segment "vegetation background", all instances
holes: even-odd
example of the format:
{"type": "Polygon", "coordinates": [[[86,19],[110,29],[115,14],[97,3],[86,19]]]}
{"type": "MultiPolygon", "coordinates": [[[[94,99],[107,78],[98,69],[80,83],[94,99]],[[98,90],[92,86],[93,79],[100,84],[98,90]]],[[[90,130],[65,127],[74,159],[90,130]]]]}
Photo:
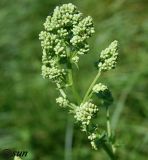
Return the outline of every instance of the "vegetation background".
{"type": "MultiPolygon", "coordinates": [[[[80,69],[77,73],[76,81],[79,92],[83,95],[95,74],[94,63],[97,59],[101,50],[108,46],[109,43],[115,39],[119,40],[120,48],[120,54],[117,69],[104,74],[101,81],[107,84],[112,91],[115,101],[111,108],[112,112],[112,126],[116,133],[117,141],[120,145],[119,152],[119,156],[121,160],[146,160],[148,156],[148,128],[147,124],[148,120],[148,45],[148,0],[82,0],[84,1],[74,0],[0,0],[0,78],[0,149],[13,148],[20,150],[28,150],[28,156],[23,160],[64,160],[65,151],[64,150],[66,129],[67,125],[68,113],[57,106],[55,102],[55,97],[57,93],[54,86],[48,80],[44,80],[41,76],[41,59],[42,53],[38,36],[39,32],[43,29],[42,25],[48,14],[52,12],[55,6],[71,2],[76,5],[85,16],[89,15],[93,17],[95,25],[96,33],[90,40],[91,49],[90,53],[82,58],[80,62],[80,69]]],[[[104,160],[108,159],[103,150],[93,151],[86,137],[80,132],[79,127],[75,125],[74,128],[72,155],[73,160],[104,160]]],[[[102,121],[103,117],[98,117],[98,122],[102,121]]]]}

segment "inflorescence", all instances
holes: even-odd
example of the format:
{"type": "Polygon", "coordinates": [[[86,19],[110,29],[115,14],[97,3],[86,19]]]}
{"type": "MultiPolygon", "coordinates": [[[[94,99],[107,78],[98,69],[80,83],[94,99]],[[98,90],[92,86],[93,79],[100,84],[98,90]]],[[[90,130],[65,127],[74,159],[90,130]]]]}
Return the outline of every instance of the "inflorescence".
{"type": "Polygon", "coordinates": [[[108,48],[107,48],[101,52],[98,66],[102,71],[107,71],[115,68],[116,66],[118,54],[117,49],[118,43],[116,40],[114,41],[110,44],[108,48]]]}
{"type": "Polygon", "coordinates": [[[44,78],[48,78],[54,82],[60,84],[64,84],[67,78],[67,71],[69,66],[66,64],[73,63],[77,64],[79,60],[79,56],[88,53],[89,49],[89,46],[87,42],[88,38],[91,37],[94,32],[94,28],[92,20],[93,19],[89,16],[85,18],[84,19],[82,13],[77,10],[76,6],[72,5],[74,4],[68,3],[70,4],[65,4],[59,7],[59,6],[55,8],[52,14],[46,18],[46,20],[44,24],[44,31],[42,31],[39,35],[39,39],[41,40],[41,44],[43,52],[42,61],[43,64],[42,69],[42,74],[44,78]]]}
{"type": "Polygon", "coordinates": [[[85,102],[83,105],[83,103],[78,107],[77,107],[75,111],[75,115],[74,117],[77,121],[81,123],[82,131],[87,131],[87,126],[90,124],[91,120],[95,114],[96,114],[99,109],[97,108],[99,107],[94,104],[90,102],[85,102]]]}
{"type": "MultiPolygon", "coordinates": [[[[77,122],[81,124],[82,131],[86,132],[93,148],[97,149],[96,141],[100,135],[96,132],[100,129],[95,125],[93,124],[93,120],[96,116],[99,110],[100,106],[94,104],[93,98],[94,94],[98,95],[99,94],[103,94],[101,101],[103,100],[105,101],[111,95],[108,94],[105,100],[105,93],[109,93],[108,87],[100,83],[94,83],[88,94],[88,97],[78,104],[79,103],[72,102],[68,99],[68,95],[64,93],[63,89],[67,90],[66,89],[67,83],[68,85],[69,70],[72,70],[72,64],[76,64],[78,66],[79,59],[81,55],[88,53],[89,49],[89,44],[88,46],[87,40],[93,35],[94,31],[94,27],[91,16],[84,18],[82,13],[76,9],[78,8],[70,3],[69,4],[65,4],[61,6],[56,7],[51,15],[47,17],[44,26],[44,30],[39,35],[39,39],[41,40],[41,44],[43,53],[42,58],[42,77],[47,78],[56,84],[61,95],[56,99],[57,104],[62,107],[66,108],[70,107],[70,110],[77,122]],[[96,127],[90,127],[94,125],[96,127]]],[[[103,71],[107,71],[115,68],[118,54],[117,47],[118,44],[116,40],[109,45],[109,47],[102,51],[99,58],[98,63],[98,68],[99,72],[103,71]]]]}

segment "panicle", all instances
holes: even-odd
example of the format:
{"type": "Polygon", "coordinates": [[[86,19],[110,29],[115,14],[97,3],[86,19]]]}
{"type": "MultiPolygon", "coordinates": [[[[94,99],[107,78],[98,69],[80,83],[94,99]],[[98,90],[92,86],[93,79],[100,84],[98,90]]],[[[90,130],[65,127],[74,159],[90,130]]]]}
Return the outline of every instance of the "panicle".
{"type": "Polygon", "coordinates": [[[118,54],[117,48],[118,44],[118,41],[114,40],[116,41],[114,41],[110,44],[108,48],[107,48],[101,52],[99,61],[98,65],[99,69],[103,71],[107,71],[115,68],[116,66],[118,54]]]}
{"type": "Polygon", "coordinates": [[[74,118],[79,122],[81,123],[82,130],[85,131],[86,131],[87,126],[90,124],[92,117],[96,114],[99,109],[97,108],[99,107],[94,104],[90,102],[85,102],[83,105],[83,103],[78,107],[75,109],[75,114],[74,118]]]}
{"type": "Polygon", "coordinates": [[[43,52],[42,61],[43,64],[42,69],[42,74],[44,78],[48,78],[54,82],[57,83],[61,83],[66,81],[67,68],[63,66],[64,65],[66,66],[69,62],[77,65],[79,58],[80,55],[88,53],[89,49],[89,46],[87,42],[88,38],[91,37],[94,32],[94,28],[92,18],[89,16],[85,18],[83,18],[82,13],[78,11],[76,6],[70,3],[66,4],[64,4],[61,6],[56,7],[51,15],[47,17],[45,22],[44,25],[44,31],[41,31],[39,35],[39,39],[40,39],[43,52]],[[55,61],[54,65],[51,64],[51,60],[55,61]],[[61,64],[62,61],[62,65],[61,64]]]}
{"type": "Polygon", "coordinates": [[[57,99],[56,97],[56,103],[59,104],[60,107],[67,107],[69,103],[69,102],[66,98],[62,97],[58,97],[57,99]]]}
{"type": "Polygon", "coordinates": [[[109,89],[108,88],[107,86],[102,84],[103,83],[99,83],[95,85],[94,86],[92,89],[94,93],[97,93],[102,92],[109,89]]]}

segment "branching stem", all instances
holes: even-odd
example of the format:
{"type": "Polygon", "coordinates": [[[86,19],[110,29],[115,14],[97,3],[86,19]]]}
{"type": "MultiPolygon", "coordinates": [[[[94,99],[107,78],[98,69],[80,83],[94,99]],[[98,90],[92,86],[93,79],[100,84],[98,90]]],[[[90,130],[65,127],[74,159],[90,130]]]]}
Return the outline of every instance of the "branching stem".
{"type": "Polygon", "coordinates": [[[96,76],[88,89],[83,99],[82,103],[86,102],[87,99],[93,87],[97,81],[101,74],[101,71],[99,70],[96,76]]]}
{"type": "Polygon", "coordinates": [[[59,90],[61,95],[65,98],[66,98],[66,95],[64,91],[59,84],[56,84],[59,90]]]}

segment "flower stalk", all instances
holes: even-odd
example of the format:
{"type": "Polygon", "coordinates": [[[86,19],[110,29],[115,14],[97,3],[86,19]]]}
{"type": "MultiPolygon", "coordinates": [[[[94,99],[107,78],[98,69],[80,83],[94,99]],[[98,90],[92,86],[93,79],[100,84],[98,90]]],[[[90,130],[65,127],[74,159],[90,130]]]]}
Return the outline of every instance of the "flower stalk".
{"type": "Polygon", "coordinates": [[[101,75],[101,71],[99,70],[96,76],[91,84],[88,89],[83,99],[82,103],[84,103],[87,99],[88,98],[90,93],[92,90],[92,89],[100,76],[101,75]]]}

